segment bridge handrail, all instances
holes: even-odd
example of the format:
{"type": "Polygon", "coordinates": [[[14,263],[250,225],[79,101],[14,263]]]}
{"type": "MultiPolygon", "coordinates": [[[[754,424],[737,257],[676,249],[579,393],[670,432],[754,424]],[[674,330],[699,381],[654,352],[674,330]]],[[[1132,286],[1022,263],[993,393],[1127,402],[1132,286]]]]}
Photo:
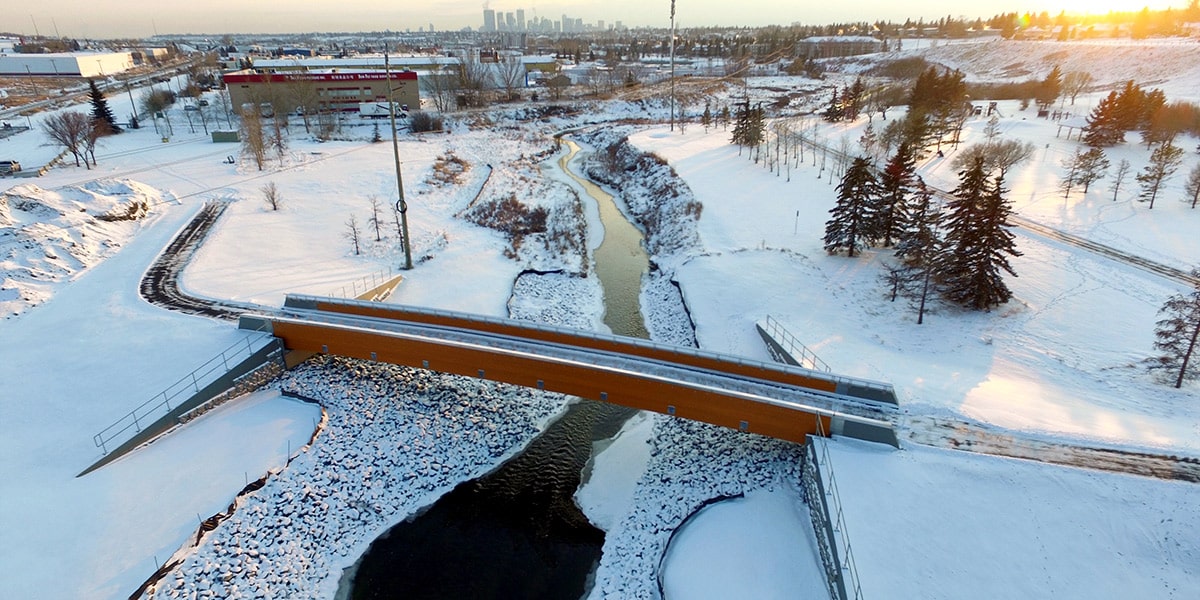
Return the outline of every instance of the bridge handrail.
{"type": "Polygon", "coordinates": [[[172,411],[171,402],[182,395],[198,393],[203,386],[212,382],[206,377],[219,370],[224,373],[229,371],[231,362],[235,363],[252,355],[257,351],[254,342],[268,340],[271,336],[265,333],[265,323],[257,329],[249,330],[251,334],[257,333],[261,335],[249,335],[229,346],[178,380],[125,414],[93,436],[94,445],[107,454],[107,444],[133,427],[139,434],[142,429],[142,421],[148,418],[160,417],[172,411]]]}
{"type": "Polygon", "coordinates": [[[832,368],[792,334],[770,315],[766,315],[766,331],[783,346],[785,350],[794,355],[799,354],[798,359],[802,366],[807,361],[812,364],[814,369],[828,373],[832,373],[832,368]]]}
{"type": "Polygon", "coordinates": [[[346,285],[342,285],[338,290],[333,290],[328,294],[328,298],[356,299],[359,294],[372,290],[389,281],[393,276],[393,269],[390,267],[376,271],[352,281],[348,291],[346,285]],[[362,288],[358,289],[361,281],[362,288]]]}
{"type": "MultiPolygon", "coordinates": [[[[894,386],[882,382],[843,376],[798,366],[756,360],[733,355],[716,353],[697,348],[660,343],[649,340],[600,333],[554,325],[528,322],[440,309],[402,305],[390,305],[406,312],[430,316],[453,318],[471,322],[518,327],[600,341],[614,341],[645,348],[700,358],[721,360],[748,367],[784,372],[798,372],[808,377],[851,386],[859,386],[894,394],[894,386]]],[[[333,298],[300,294],[289,294],[283,310],[298,310],[287,303],[294,299],[300,302],[316,303],[320,302],[362,307],[379,308],[379,304],[361,300],[333,298]]]]}
{"type": "MultiPolygon", "coordinates": [[[[824,471],[828,473],[828,484],[825,488],[825,493],[831,505],[832,512],[830,516],[832,529],[837,533],[843,548],[843,564],[839,565],[843,570],[849,573],[849,592],[855,600],[863,598],[861,583],[853,552],[836,477],[829,451],[824,439],[816,440],[810,438],[808,445],[812,448],[813,460],[817,460],[815,444],[820,446],[820,461],[824,467],[824,471]]],[[[817,426],[821,438],[827,438],[822,423],[818,419],[817,426]]],[[[833,540],[834,544],[839,540],[833,540]]]]}
{"type": "Polygon", "coordinates": [[[490,352],[506,352],[523,355],[540,353],[565,362],[636,373],[646,379],[671,381],[679,385],[708,389],[712,385],[704,381],[678,377],[675,373],[681,371],[742,382],[740,387],[734,388],[726,384],[722,386],[723,393],[757,402],[798,409],[822,416],[877,426],[890,427],[891,405],[863,402],[859,399],[832,392],[790,386],[776,382],[661,361],[639,356],[629,356],[583,348],[576,348],[511,337],[409,321],[393,321],[358,315],[313,311],[308,314],[274,317],[278,323],[313,324],[353,331],[386,332],[392,335],[431,339],[444,344],[485,349],[490,352]],[[763,392],[767,388],[777,390],[788,390],[788,394],[805,398],[806,402],[790,399],[779,399],[763,392]],[[620,361],[635,361],[641,363],[638,369],[632,370],[620,361]],[[472,337],[487,337],[488,343],[473,342],[472,337]],[[610,356],[613,363],[599,361],[598,356],[610,356]],[[443,332],[435,337],[428,336],[428,329],[443,332]],[[873,417],[852,412],[856,406],[873,417]],[[830,406],[813,405],[814,400],[826,403],[830,406]],[[656,365],[667,371],[651,369],[648,365],[656,365]],[[458,337],[446,337],[446,332],[454,332],[458,337]],[[544,352],[551,347],[557,350],[550,354],[544,352]]]}

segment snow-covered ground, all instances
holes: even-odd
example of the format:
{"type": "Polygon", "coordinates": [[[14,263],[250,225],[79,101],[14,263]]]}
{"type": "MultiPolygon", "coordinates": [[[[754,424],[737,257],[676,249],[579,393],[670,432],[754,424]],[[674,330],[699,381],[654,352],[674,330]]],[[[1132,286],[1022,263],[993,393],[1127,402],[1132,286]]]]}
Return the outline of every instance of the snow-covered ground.
{"type": "MultiPolygon", "coordinates": [[[[61,167],[36,180],[40,200],[73,207],[84,189],[114,197],[119,187],[153,199],[148,216],[123,226],[118,253],[95,251],[55,282],[38,286],[38,305],[0,324],[0,591],[0,597],[127,598],[165,558],[180,550],[186,566],[167,576],[161,595],[256,584],[239,552],[257,545],[260,565],[298,590],[325,595],[373,534],[511,452],[562,404],[533,399],[510,420],[482,421],[513,430],[500,441],[464,425],[491,397],[477,384],[437,380],[442,406],[396,383],[401,407],[340,378],[297,371],[280,383],[325,399],[331,422],[311,447],[192,550],[197,520],[225,510],[246,481],[258,479],[307,442],[319,417],[313,406],[268,393],[234,402],[94,474],[73,477],[99,456],[90,436],[243,335],[226,323],[168,313],[139,299],[136,283],[155,255],[206,199],[233,202],[183,277],[190,293],[275,305],[290,291],[324,293],[399,263],[390,206],[395,196],[390,144],[369,144],[370,126],[358,127],[355,140],[317,144],[296,132],[283,165],[223,164],[236,149],[187,132],[177,116],[170,144],[147,128],[103,140],[97,170],[61,167]],[[326,549],[301,535],[303,493],[318,489],[336,515],[320,533],[340,541],[326,549]],[[388,456],[366,480],[362,468],[389,444],[421,445],[420,414],[437,430],[464,443],[388,456]],[[398,416],[395,428],[370,424],[361,440],[345,434],[365,409],[398,416]],[[363,229],[364,253],[355,256],[345,234],[352,215],[363,229]],[[258,188],[276,182],[284,201],[280,211],[269,211],[258,188]],[[432,471],[385,492],[383,483],[417,467],[432,471]],[[382,200],[381,240],[369,224],[371,195],[382,200]],[[323,470],[319,457],[346,464],[323,470]],[[289,579],[279,565],[307,574],[289,579]]],[[[656,338],[686,342],[680,324],[692,320],[702,348],[767,359],[752,325],[770,313],[840,372],[893,382],[909,418],[950,416],[1066,442],[1080,440],[1174,454],[1200,456],[1200,390],[1167,388],[1145,373],[1157,308],[1180,284],[1022,232],[1014,301],[992,313],[968,314],[941,306],[919,327],[906,305],[888,303],[877,280],[882,253],[854,260],[824,255],[819,236],[835,191],[811,166],[793,170],[790,182],[739,155],[725,133],[692,125],[683,136],[659,126],[629,131],[633,145],[665,158],[703,208],[695,231],[679,230],[654,252],[662,271],[642,298],[656,338]],[[691,314],[671,299],[674,278],[691,314]]],[[[863,582],[870,598],[1057,595],[1185,597],[1200,586],[1197,564],[1200,487],[909,446],[900,452],[838,441],[831,448],[863,582]],[[1029,589],[995,575],[1029,573],[1029,589]],[[988,539],[987,553],[968,544],[988,539]]],[[[824,594],[796,483],[798,450],[790,445],[648,415],[632,422],[595,462],[579,498],[593,522],[609,531],[593,597],[653,597],[670,533],[707,500],[744,495],[701,512],[670,542],[663,582],[680,598],[728,597],[730,589],[824,594]],[[719,530],[767,527],[750,549],[739,551],[719,530]],[[706,565],[718,546],[730,553],[727,575],[706,565]],[[753,565],[766,581],[733,588],[753,565]]],[[[452,134],[405,138],[401,147],[415,263],[391,301],[600,327],[598,287],[579,277],[579,246],[533,236],[515,249],[508,236],[458,217],[470,206],[514,194],[522,202],[575,207],[574,189],[543,160],[554,143],[545,134],[578,122],[521,123],[498,119],[492,128],[455,124],[452,134]],[[450,153],[469,163],[456,182],[434,176],[450,153]],[[565,315],[553,306],[565,296],[574,309],[565,315]],[[564,274],[522,276],[527,268],[564,274]]],[[[1003,105],[1002,135],[1037,143],[1038,156],[1012,171],[1007,184],[1021,216],[1178,267],[1200,263],[1199,213],[1178,203],[1181,175],[1171,181],[1153,212],[1133,200],[1131,183],[1114,202],[1102,183],[1065,201],[1057,195],[1058,162],[1078,144],[1055,137],[1055,125],[1003,105]]],[[[1186,47],[1159,61],[1174,68],[1167,97],[1200,89],[1186,47]]],[[[967,45],[933,47],[970,73],[995,68],[967,45]]],[[[596,105],[582,120],[641,116],[644,104],[596,105]]],[[[945,188],[954,186],[950,155],[921,165],[927,179],[945,188]]],[[[45,151],[35,130],[0,141],[4,154],[45,151]]],[[[1141,169],[1149,152],[1132,144],[1110,151],[1141,169]]],[[[598,243],[595,209],[582,203],[589,248],[598,243]]],[[[837,134],[857,138],[863,123],[819,130],[835,146],[837,134]]],[[[1139,59],[1132,52],[1107,66],[1120,75],[1139,59]]],[[[429,375],[392,373],[384,378],[433,382],[429,375]]],[[[25,265],[46,254],[40,246],[17,258],[25,265]]],[[[978,139],[984,122],[975,121],[965,136],[978,139]]],[[[623,201],[635,210],[648,199],[631,196],[623,201]]],[[[2,179],[2,191],[29,181],[2,179]]],[[[65,221],[63,231],[93,233],[65,221]]]]}

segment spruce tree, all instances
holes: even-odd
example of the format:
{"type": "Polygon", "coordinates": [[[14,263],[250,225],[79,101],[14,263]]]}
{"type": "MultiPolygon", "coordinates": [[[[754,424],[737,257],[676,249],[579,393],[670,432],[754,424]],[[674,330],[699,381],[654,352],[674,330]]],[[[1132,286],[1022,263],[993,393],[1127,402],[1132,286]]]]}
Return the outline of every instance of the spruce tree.
{"type": "Polygon", "coordinates": [[[1151,155],[1150,160],[1141,173],[1137,174],[1134,178],[1142,185],[1138,200],[1149,202],[1149,209],[1153,208],[1155,200],[1163,182],[1175,173],[1182,161],[1183,150],[1167,143],[1157,147],[1151,155]]]}
{"type": "Polygon", "coordinates": [[[903,262],[897,270],[901,292],[912,300],[918,312],[917,324],[922,324],[929,294],[934,291],[936,270],[939,264],[943,245],[940,228],[942,219],[940,207],[934,203],[933,195],[918,177],[915,193],[910,197],[908,206],[904,212],[905,217],[894,255],[903,262]]]}
{"type": "Polygon", "coordinates": [[[92,117],[94,121],[100,122],[104,123],[108,130],[114,134],[120,133],[121,129],[117,125],[114,116],[103,94],[96,84],[94,80],[88,79],[90,89],[89,95],[92,106],[92,117]]]}
{"type": "Polygon", "coordinates": [[[1123,131],[1132,131],[1137,129],[1141,123],[1145,112],[1146,102],[1146,93],[1130,79],[1116,96],[1115,114],[1117,126],[1123,131]]]}
{"type": "Polygon", "coordinates": [[[831,217],[826,224],[824,240],[824,249],[832,255],[845,248],[849,257],[854,257],[856,252],[865,245],[866,238],[870,235],[870,229],[872,217],[871,210],[879,191],[873,168],[867,158],[857,156],[837,187],[838,195],[836,204],[830,211],[831,217]]]}
{"type": "Polygon", "coordinates": [[[1106,98],[1102,99],[1087,119],[1087,125],[1084,131],[1084,142],[1089,146],[1098,148],[1111,146],[1124,141],[1124,131],[1120,125],[1117,113],[1118,94],[1114,91],[1109,94],[1106,98]]]}
{"type": "Polygon", "coordinates": [[[915,168],[915,161],[908,143],[902,142],[896,152],[885,166],[880,175],[880,192],[872,212],[871,237],[879,242],[882,247],[889,247],[901,238],[905,220],[905,211],[908,199],[912,192],[915,168]]]}
{"type": "MultiPolygon", "coordinates": [[[[1197,284],[1188,296],[1177,294],[1169,298],[1159,312],[1166,316],[1156,323],[1154,348],[1164,353],[1153,359],[1153,367],[1176,372],[1174,386],[1179,389],[1185,380],[1200,377],[1200,369],[1193,360],[1200,336],[1200,284],[1197,284]]],[[[1191,275],[1200,281],[1200,269],[1192,269],[1191,275]]]]}
{"type": "Polygon", "coordinates": [[[1008,257],[1022,255],[1015,247],[1015,235],[1008,229],[1011,206],[1003,196],[1002,177],[997,176],[993,182],[988,180],[981,157],[960,174],[960,185],[953,191],[954,199],[947,205],[946,228],[946,248],[938,273],[943,295],[947,300],[974,310],[988,310],[1011,299],[1011,292],[1004,283],[1001,271],[1016,275],[1008,261],[1008,257]]]}
{"type": "Polygon", "coordinates": [[[1036,100],[1039,107],[1044,109],[1052,105],[1058,98],[1061,92],[1062,86],[1062,73],[1060,67],[1055,65],[1052,70],[1042,82],[1038,86],[1036,93],[1036,100]]]}

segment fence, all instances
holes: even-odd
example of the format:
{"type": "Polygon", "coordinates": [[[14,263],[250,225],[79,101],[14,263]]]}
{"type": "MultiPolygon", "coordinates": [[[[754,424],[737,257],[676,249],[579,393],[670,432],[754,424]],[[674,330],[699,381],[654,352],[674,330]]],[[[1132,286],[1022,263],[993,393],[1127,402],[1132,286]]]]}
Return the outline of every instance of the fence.
{"type": "Polygon", "coordinates": [[[782,326],[779,322],[768,315],[766,321],[764,331],[774,339],[796,362],[798,366],[829,373],[832,369],[813,352],[782,326]]]}
{"type": "Polygon", "coordinates": [[[165,416],[198,393],[208,385],[218,380],[274,340],[272,336],[260,333],[260,335],[250,335],[227,348],[151,398],[141,404],[95,435],[94,442],[107,456],[109,443],[133,428],[135,435],[148,425],[165,416]]]}
{"type": "Polygon", "coordinates": [[[339,297],[345,299],[356,299],[361,294],[374,289],[392,279],[394,270],[390,267],[376,272],[353,281],[349,284],[341,286],[339,290],[334,290],[327,295],[330,297],[339,297]]]}
{"type": "Polygon", "coordinates": [[[818,419],[818,426],[822,439],[810,436],[805,446],[805,456],[802,475],[802,483],[817,539],[819,551],[826,570],[827,582],[831,597],[837,600],[862,600],[863,595],[835,475],[821,423],[818,419]],[[822,478],[821,469],[827,473],[827,478],[822,478]]]}

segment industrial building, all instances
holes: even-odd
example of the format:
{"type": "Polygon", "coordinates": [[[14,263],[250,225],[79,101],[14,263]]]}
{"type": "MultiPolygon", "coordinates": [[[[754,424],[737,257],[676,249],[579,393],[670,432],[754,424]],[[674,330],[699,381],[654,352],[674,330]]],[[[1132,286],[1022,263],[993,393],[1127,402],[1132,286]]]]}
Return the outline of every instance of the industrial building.
{"type": "Polygon", "coordinates": [[[418,79],[416,72],[405,70],[388,71],[331,69],[320,71],[313,70],[302,72],[263,72],[254,68],[224,74],[223,79],[227,87],[232,105],[236,107],[269,103],[276,109],[282,108],[290,112],[300,108],[307,110],[350,112],[359,110],[359,103],[387,102],[390,88],[392,102],[416,108],[420,106],[418,79]]]}
{"type": "Polygon", "coordinates": [[[36,54],[6,53],[0,54],[0,76],[80,77],[87,78],[108,76],[123,72],[135,66],[131,52],[111,52],[109,53],[58,53],[36,54]]]}

